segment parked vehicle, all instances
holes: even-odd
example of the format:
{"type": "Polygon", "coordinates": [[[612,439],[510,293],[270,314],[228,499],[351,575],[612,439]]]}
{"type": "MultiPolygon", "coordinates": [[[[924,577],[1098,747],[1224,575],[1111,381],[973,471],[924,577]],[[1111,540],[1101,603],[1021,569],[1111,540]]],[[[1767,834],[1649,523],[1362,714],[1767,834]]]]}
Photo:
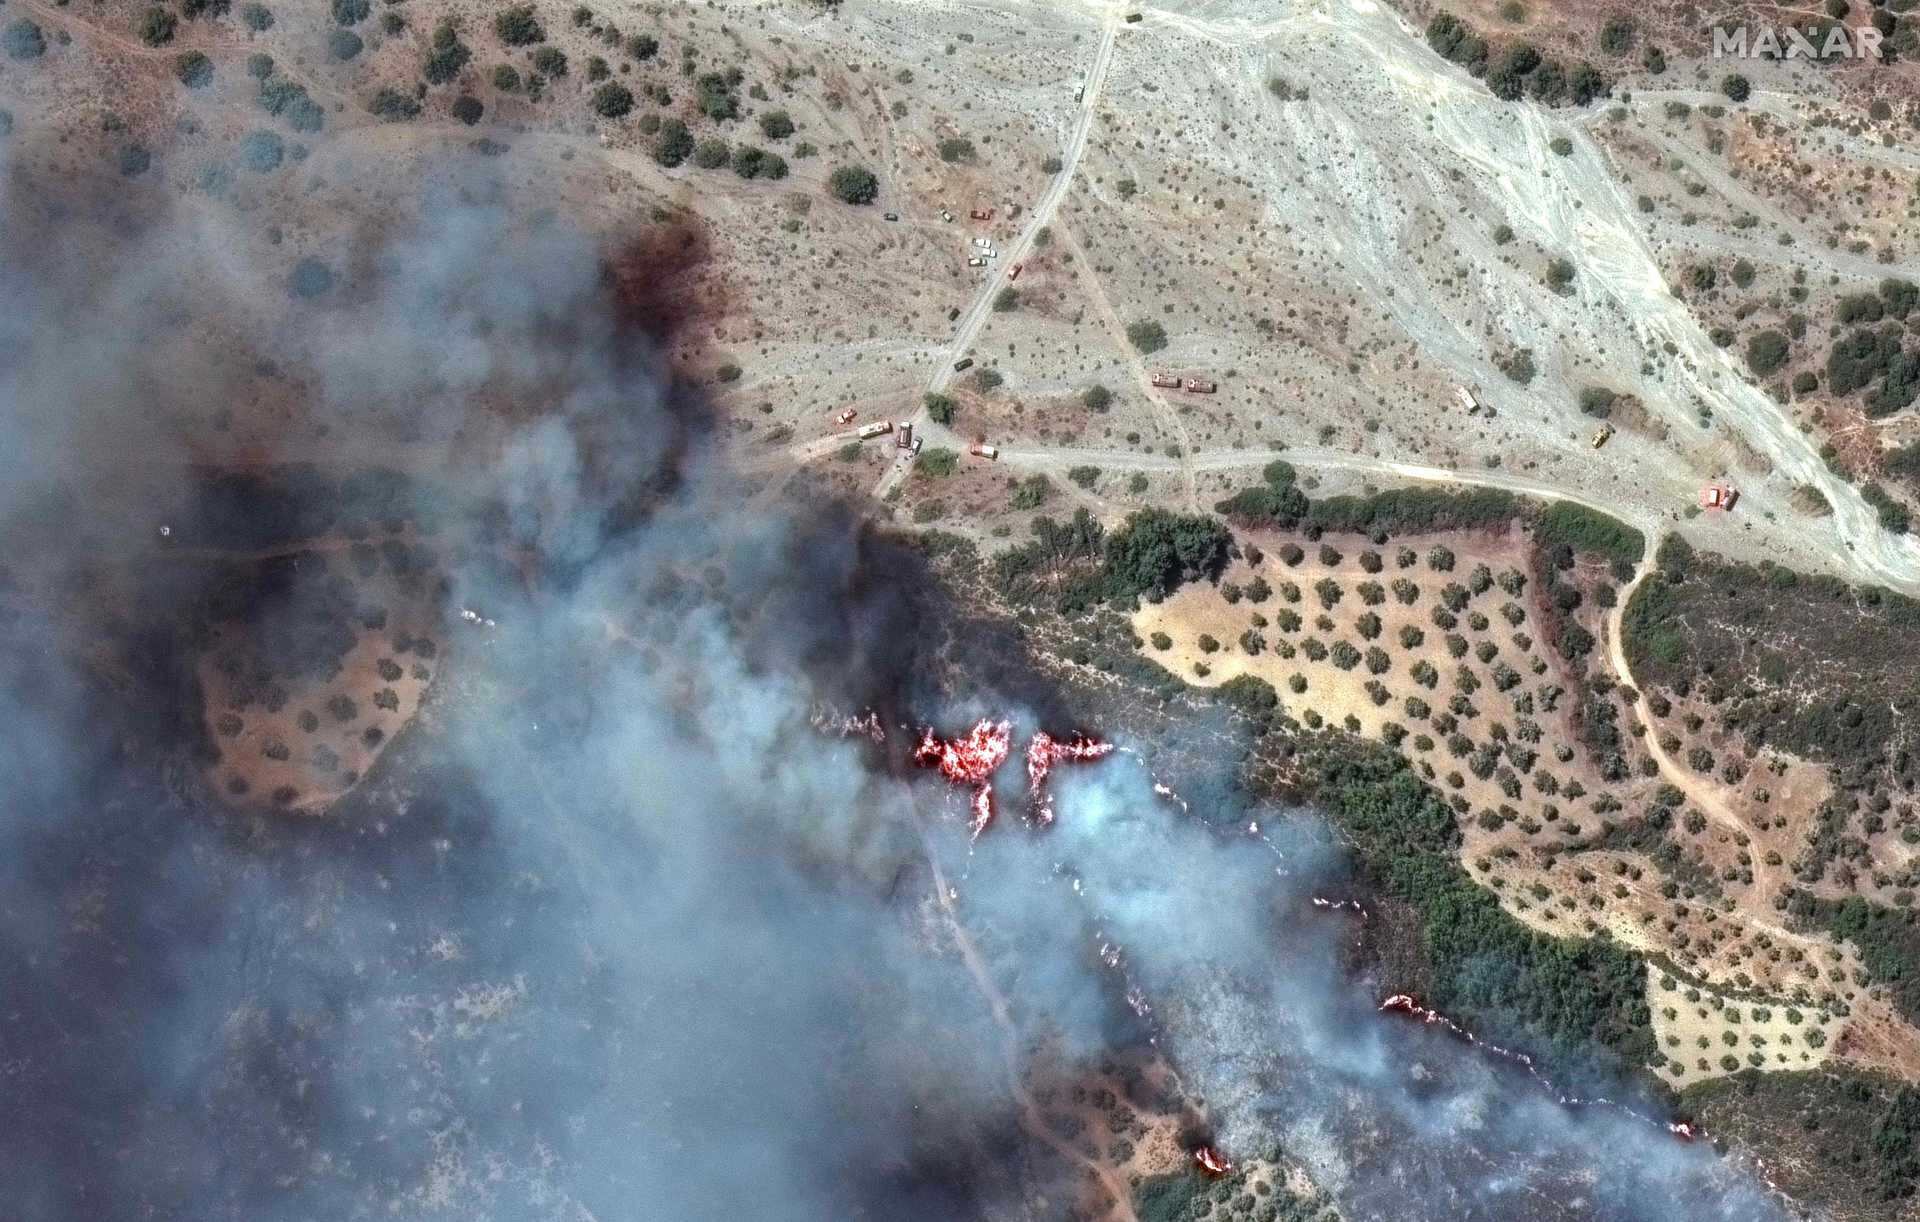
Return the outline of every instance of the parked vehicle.
{"type": "Polygon", "coordinates": [[[974,456],[989,460],[997,459],[998,450],[995,446],[982,442],[977,442],[970,445],[969,452],[974,456]]]}
{"type": "Polygon", "coordinates": [[[876,421],[863,426],[856,433],[857,439],[864,440],[884,435],[892,431],[893,425],[888,421],[876,421]]]}
{"type": "Polygon", "coordinates": [[[955,362],[953,367],[956,372],[963,371],[973,366],[974,362],[972,358],[963,358],[955,362]]]}

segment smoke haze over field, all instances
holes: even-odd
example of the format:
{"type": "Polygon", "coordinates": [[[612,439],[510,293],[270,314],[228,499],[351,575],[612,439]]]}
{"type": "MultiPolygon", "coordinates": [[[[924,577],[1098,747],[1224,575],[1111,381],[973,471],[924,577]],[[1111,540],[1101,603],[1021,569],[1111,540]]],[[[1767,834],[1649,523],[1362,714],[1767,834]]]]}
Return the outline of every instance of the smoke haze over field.
{"type": "Polygon", "coordinates": [[[1021,1126],[1008,1057],[1044,1034],[1090,1060],[1153,1033],[1205,1097],[1230,1154],[1259,1154],[1277,1140],[1305,1159],[1357,1216],[1748,1218],[1772,1215],[1765,1194],[1704,1151],[1609,1111],[1563,1112],[1525,1080],[1445,1039],[1372,1015],[1370,1001],[1340,976],[1337,921],[1299,915],[1313,881],[1339,870],[1306,833],[1222,835],[1154,797],[1140,764],[1123,757],[1055,774],[1057,823],[1046,833],[1002,822],[969,848],[963,795],[903,766],[908,722],[1014,717],[1020,736],[1094,716],[1022,669],[1005,644],[949,691],[928,662],[943,641],[978,637],[945,605],[912,552],[877,537],[847,507],[794,500],[762,514],[704,450],[700,409],[619,322],[598,245],[562,224],[530,225],[485,180],[369,229],[367,248],[337,268],[330,296],[302,301],[255,268],[212,261],[222,225],[215,213],[151,216],[132,247],[93,250],[80,290],[56,289],[63,231],[17,182],[7,193],[0,281],[8,300],[36,303],[33,316],[0,321],[9,582],[0,582],[0,1159],[9,1170],[9,1217],[279,1219],[1051,1219],[1064,1216],[1073,1181],[1021,1126]],[[451,642],[429,709],[367,780],[323,820],[271,820],[221,809],[194,770],[191,626],[214,581],[209,569],[153,543],[161,515],[182,523],[184,542],[221,548],[202,472],[199,392],[295,386],[327,434],[290,426],[277,462],[299,462],[350,442],[372,448],[397,419],[421,519],[439,523],[451,642]],[[956,953],[934,894],[931,855],[1012,1006],[1010,1034],[956,953]],[[886,746],[811,729],[818,702],[876,710],[891,731],[886,746]],[[1154,1009],[1144,1026],[1122,1000],[1125,981],[1095,957],[1109,939],[1154,1009]],[[486,406],[513,423],[501,444],[463,457],[486,406]],[[157,446],[129,479],[125,433],[157,446]],[[497,627],[457,621],[459,606],[481,607],[497,627]]]}

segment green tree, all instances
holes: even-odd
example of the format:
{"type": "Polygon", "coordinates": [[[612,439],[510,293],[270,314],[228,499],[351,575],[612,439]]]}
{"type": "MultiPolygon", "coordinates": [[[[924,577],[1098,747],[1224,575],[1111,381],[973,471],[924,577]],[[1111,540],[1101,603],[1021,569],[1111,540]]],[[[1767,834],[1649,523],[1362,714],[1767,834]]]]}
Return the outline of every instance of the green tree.
{"type": "Polygon", "coordinates": [[[519,47],[544,42],[546,35],[535,17],[533,5],[519,5],[505,9],[494,18],[494,30],[497,37],[507,46],[519,47]]]}
{"type": "Polygon", "coordinates": [[[151,47],[159,47],[172,41],[177,28],[177,19],[171,12],[156,6],[148,9],[142,17],[140,31],[142,42],[151,47]]]}
{"type": "Polygon", "coordinates": [[[452,81],[471,59],[471,52],[459,38],[456,28],[449,22],[444,22],[435,29],[423,68],[423,75],[430,84],[438,85],[452,81]]]}
{"type": "Polygon", "coordinates": [[[953,399],[943,394],[929,393],[924,396],[924,404],[931,418],[934,422],[943,426],[950,426],[955,419],[957,406],[953,399]]]}
{"type": "Polygon", "coordinates": [[[1017,288],[1008,285],[1002,287],[993,299],[991,308],[996,312],[1009,312],[1015,310],[1020,303],[1020,295],[1017,288]]]}
{"type": "Polygon", "coordinates": [[[182,85],[194,89],[203,88],[212,82],[214,75],[214,66],[211,60],[202,53],[196,51],[184,54],[175,60],[175,75],[182,85]]]}
{"type": "Polygon", "coordinates": [[[0,44],[11,59],[21,62],[34,61],[44,54],[46,46],[44,33],[38,24],[28,19],[21,19],[9,24],[0,35],[0,44]]]}
{"type": "Polygon", "coordinates": [[[740,177],[749,179],[760,178],[775,180],[786,178],[788,171],[787,163],[777,155],[754,146],[742,145],[736,148],[732,161],[733,170],[740,177]]]}
{"type": "Polygon", "coordinates": [[[879,184],[873,173],[862,166],[853,165],[836,168],[829,177],[828,186],[834,197],[847,204],[860,205],[870,204],[877,197],[879,184]]]}
{"type": "Polygon", "coordinates": [[[1128,325],[1126,333],[1130,343],[1142,354],[1150,354],[1164,349],[1169,341],[1164,327],[1159,321],[1149,319],[1137,321],[1128,325]]]}
{"type": "Polygon", "coordinates": [[[1168,593],[1186,581],[1217,576],[1227,561],[1231,535],[1223,524],[1209,517],[1177,514],[1161,509],[1144,509],[1130,515],[1124,524],[1106,537],[1104,552],[1104,576],[1109,593],[1118,596],[1137,596],[1151,592],[1168,593]]]}
{"type": "Polygon", "coordinates": [[[1024,511],[1038,508],[1051,497],[1053,490],[1051,483],[1044,475],[1035,474],[1020,482],[1015,488],[1011,497],[1011,507],[1016,510],[1024,511]]]}
{"type": "Polygon", "coordinates": [[[1090,410],[1103,413],[1109,410],[1113,397],[1112,392],[1103,385],[1099,384],[1094,384],[1084,391],[1082,397],[1083,404],[1090,410]]]}
{"type": "Polygon", "coordinates": [[[1722,92],[1731,100],[1737,103],[1746,101],[1751,96],[1751,85],[1747,78],[1739,74],[1730,74],[1723,79],[1721,84],[1722,92]]]}
{"type": "Polygon", "coordinates": [[[628,88],[616,82],[607,82],[597,87],[592,94],[590,103],[594,112],[604,118],[613,119],[621,118],[630,113],[634,105],[634,96],[628,88]]]}
{"type": "Polygon", "coordinates": [[[667,118],[661,125],[660,130],[653,143],[652,154],[657,163],[668,169],[680,166],[694,150],[694,138],[684,122],[677,118],[667,118]]]}
{"type": "Polygon", "coordinates": [[[759,118],[759,125],[764,136],[771,140],[782,140],[792,135],[796,129],[788,112],[784,110],[774,110],[762,114],[759,118]]]}
{"type": "Polygon", "coordinates": [[[1758,376],[1765,377],[1777,371],[1785,365],[1790,355],[1790,347],[1786,336],[1778,330],[1765,330],[1754,335],[1747,346],[1746,357],[1750,369],[1758,376]]]}
{"type": "Polygon", "coordinates": [[[958,466],[958,455],[956,451],[946,448],[933,448],[927,450],[919,456],[916,465],[917,470],[930,477],[942,478],[952,475],[958,466]]]}

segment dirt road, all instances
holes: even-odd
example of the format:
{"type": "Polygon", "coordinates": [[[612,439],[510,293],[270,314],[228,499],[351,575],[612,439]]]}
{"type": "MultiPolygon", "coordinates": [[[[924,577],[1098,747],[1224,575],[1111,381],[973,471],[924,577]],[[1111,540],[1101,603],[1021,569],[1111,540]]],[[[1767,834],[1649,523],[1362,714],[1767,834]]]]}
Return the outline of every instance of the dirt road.
{"type": "MultiPolygon", "coordinates": [[[[1494,470],[1467,472],[1396,461],[1323,448],[1304,447],[1285,449],[1235,449],[1204,451],[1191,455],[1191,468],[1196,471],[1252,469],[1281,459],[1297,467],[1374,473],[1405,481],[1454,484],[1501,489],[1544,500],[1567,500],[1606,513],[1639,528],[1651,541],[1673,515],[1662,515],[1635,501],[1606,499],[1567,490],[1549,483],[1494,470]]],[[[1180,472],[1184,461],[1136,451],[1065,448],[1008,448],[1001,451],[999,460],[1011,466],[1054,471],[1077,465],[1092,465],[1106,469],[1180,472]]]]}
{"type": "MultiPolygon", "coordinates": [[[[938,393],[948,386],[957,372],[952,366],[966,354],[991,310],[993,298],[1002,286],[1008,269],[1027,255],[1038,230],[1047,226],[1070,185],[1085,150],[1101,88],[1111,60],[1118,23],[1113,15],[1107,17],[1093,62],[1086,75],[1080,112],[1073,132],[1061,156],[1062,166],[1031,213],[1021,232],[1003,251],[1002,259],[994,263],[969,308],[960,319],[953,339],[939,356],[925,387],[926,393],[938,393]]],[[[882,501],[904,478],[911,466],[911,456],[891,464],[872,494],[882,501]]],[[[924,406],[911,419],[917,430],[930,423],[924,406]]]]}

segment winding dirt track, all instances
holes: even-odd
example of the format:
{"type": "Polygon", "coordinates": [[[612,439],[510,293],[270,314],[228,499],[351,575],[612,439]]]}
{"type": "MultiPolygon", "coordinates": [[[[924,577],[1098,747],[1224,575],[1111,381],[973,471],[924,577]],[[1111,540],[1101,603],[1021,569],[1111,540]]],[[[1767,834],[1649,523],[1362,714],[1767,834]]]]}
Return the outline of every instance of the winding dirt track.
{"type": "MultiPolygon", "coordinates": [[[[973,302],[960,321],[955,336],[943,352],[925,386],[926,393],[939,393],[950,384],[956,372],[952,365],[966,353],[990,313],[993,299],[1003,284],[1007,269],[1027,256],[1037,232],[1048,225],[1061,199],[1065,196],[1086,147],[1102,85],[1110,65],[1118,23],[1113,15],[1107,17],[1092,65],[1086,75],[1080,112],[1073,133],[1061,157],[1062,166],[1033,210],[1019,236],[1007,246],[984,280],[973,302]]],[[[872,495],[882,501],[906,475],[912,462],[908,459],[891,464],[872,495]]],[[[911,417],[916,429],[924,429],[931,422],[923,405],[911,417]]]]}

